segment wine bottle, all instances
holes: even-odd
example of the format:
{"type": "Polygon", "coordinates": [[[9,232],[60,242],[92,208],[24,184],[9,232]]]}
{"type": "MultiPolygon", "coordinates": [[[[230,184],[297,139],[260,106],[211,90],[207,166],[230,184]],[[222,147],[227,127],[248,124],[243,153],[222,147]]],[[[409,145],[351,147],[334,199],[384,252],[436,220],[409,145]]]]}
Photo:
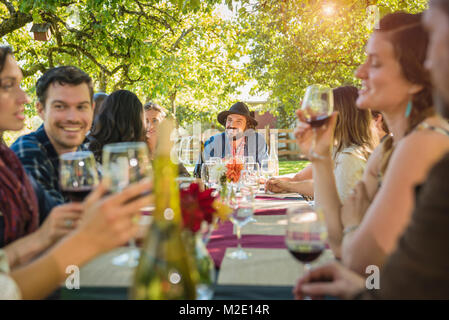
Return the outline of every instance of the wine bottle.
{"type": "Polygon", "coordinates": [[[188,256],[181,234],[181,218],[180,201],[178,185],[175,180],[178,168],[170,159],[170,151],[173,145],[169,138],[174,125],[172,120],[168,119],[161,123],[159,130],[158,144],[156,150],[156,156],[153,164],[154,184],[155,208],[153,215],[153,221],[148,232],[136,271],[131,296],[134,299],[159,300],[196,299],[196,283],[198,275],[193,263],[193,258],[188,256]]]}
{"type": "Polygon", "coordinates": [[[274,165],[275,171],[274,175],[277,176],[279,175],[279,163],[277,154],[278,146],[277,142],[277,137],[275,133],[270,133],[270,154],[269,156],[270,162],[274,165]]]}

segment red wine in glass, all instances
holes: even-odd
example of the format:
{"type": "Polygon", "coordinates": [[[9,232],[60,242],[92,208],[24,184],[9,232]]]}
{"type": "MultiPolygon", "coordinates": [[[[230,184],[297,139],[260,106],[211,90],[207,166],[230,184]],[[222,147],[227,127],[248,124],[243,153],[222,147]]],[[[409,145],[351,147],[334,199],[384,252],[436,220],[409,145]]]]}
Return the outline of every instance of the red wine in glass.
{"type": "Polygon", "coordinates": [[[315,128],[320,127],[326,123],[330,119],[330,115],[326,114],[322,114],[322,115],[315,116],[311,116],[311,117],[306,119],[306,122],[311,125],[311,127],[315,128]]]}
{"type": "Polygon", "coordinates": [[[70,200],[72,202],[80,202],[84,201],[84,200],[92,190],[92,187],[88,186],[85,187],[69,189],[64,189],[63,192],[70,200]]]}
{"type": "Polygon", "coordinates": [[[321,255],[324,250],[324,246],[322,245],[302,245],[300,246],[290,246],[289,245],[288,250],[292,256],[296,258],[298,260],[304,263],[309,263],[314,261],[321,255]]]}

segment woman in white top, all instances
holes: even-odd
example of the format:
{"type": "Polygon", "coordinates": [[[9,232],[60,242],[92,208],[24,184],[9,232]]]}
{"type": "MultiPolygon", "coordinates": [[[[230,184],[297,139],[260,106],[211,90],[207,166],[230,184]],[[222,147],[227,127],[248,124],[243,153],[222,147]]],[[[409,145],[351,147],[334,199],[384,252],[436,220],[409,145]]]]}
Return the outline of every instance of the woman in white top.
{"type": "MultiPolygon", "coordinates": [[[[355,185],[362,177],[367,160],[373,149],[377,146],[378,142],[377,136],[373,131],[375,128],[369,110],[359,110],[355,105],[358,95],[358,89],[352,86],[344,86],[333,89],[334,101],[334,109],[339,112],[334,133],[334,142],[333,151],[334,171],[338,193],[342,202],[345,199],[355,185]]],[[[308,197],[313,197],[313,189],[312,166],[310,165],[304,169],[292,178],[275,178],[268,181],[266,186],[267,190],[274,192],[297,192],[308,197]]]]}

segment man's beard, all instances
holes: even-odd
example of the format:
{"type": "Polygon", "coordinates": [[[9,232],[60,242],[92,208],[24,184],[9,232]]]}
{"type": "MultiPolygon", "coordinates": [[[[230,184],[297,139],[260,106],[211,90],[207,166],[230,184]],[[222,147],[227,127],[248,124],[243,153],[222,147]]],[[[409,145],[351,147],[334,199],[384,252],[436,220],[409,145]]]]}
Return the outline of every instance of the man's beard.
{"type": "Polygon", "coordinates": [[[238,128],[232,127],[228,127],[227,126],[226,131],[229,137],[237,139],[240,139],[245,134],[238,128]]]}

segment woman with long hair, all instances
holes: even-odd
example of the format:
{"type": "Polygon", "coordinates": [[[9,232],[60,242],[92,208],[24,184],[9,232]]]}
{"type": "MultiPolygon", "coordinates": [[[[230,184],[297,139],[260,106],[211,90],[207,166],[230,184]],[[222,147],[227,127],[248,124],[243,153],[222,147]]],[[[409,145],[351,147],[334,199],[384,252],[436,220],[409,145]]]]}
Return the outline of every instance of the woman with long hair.
{"type": "MultiPolygon", "coordinates": [[[[414,187],[425,180],[429,169],[449,150],[449,126],[445,120],[435,115],[432,105],[432,88],[429,75],[424,66],[428,37],[421,23],[421,14],[394,13],[386,16],[380,21],[380,27],[373,34],[366,45],[367,61],[357,69],[356,76],[362,80],[362,85],[357,102],[358,108],[366,110],[371,109],[382,112],[392,135],[387,137],[375,150],[369,159],[362,179],[355,187],[352,194],[343,202],[339,199],[332,170],[332,159],[329,150],[333,140],[332,133],[337,119],[334,114],[326,126],[318,128],[315,152],[323,156],[311,158],[313,169],[315,193],[315,205],[323,210],[328,230],[330,246],[336,256],[341,257],[344,264],[359,273],[364,273],[368,265],[382,266],[387,256],[395,249],[399,237],[409,222],[413,203],[414,187]]],[[[303,121],[296,130],[297,143],[305,150],[310,150],[312,134],[310,126],[303,121]]],[[[299,120],[304,120],[302,112],[298,109],[297,113],[299,120]]]]}
{"type": "Polygon", "coordinates": [[[122,142],[141,142],[145,141],[145,127],[142,104],[137,96],[133,93],[127,90],[118,90],[109,95],[102,104],[101,108],[98,112],[96,119],[88,136],[88,149],[94,153],[95,158],[98,163],[102,163],[102,149],[106,144],[122,142]]]}
{"type": "MultiPolygon", "coordinates": [[[[337,190],[341,201],[344,201],[357,182],[361,179],[369,156],[378,143],[377,135],[373,134],[372,120],[369,110],[361,110],[356,107],[355,103],[358,97],[357,88],[350,86],[344,86],[333,89],[334,103],[334,109],[338,112],[337,123],[335,127],[332,157],[334,164],[334,172],[336,179],[337,190]]],[[[270,179],[267,183],[267,190],[275,192],[297,192],[308,197],[313,197],[313,188],[312,167],[308,166],[292,178],[278,178],[270,179]]]]}

